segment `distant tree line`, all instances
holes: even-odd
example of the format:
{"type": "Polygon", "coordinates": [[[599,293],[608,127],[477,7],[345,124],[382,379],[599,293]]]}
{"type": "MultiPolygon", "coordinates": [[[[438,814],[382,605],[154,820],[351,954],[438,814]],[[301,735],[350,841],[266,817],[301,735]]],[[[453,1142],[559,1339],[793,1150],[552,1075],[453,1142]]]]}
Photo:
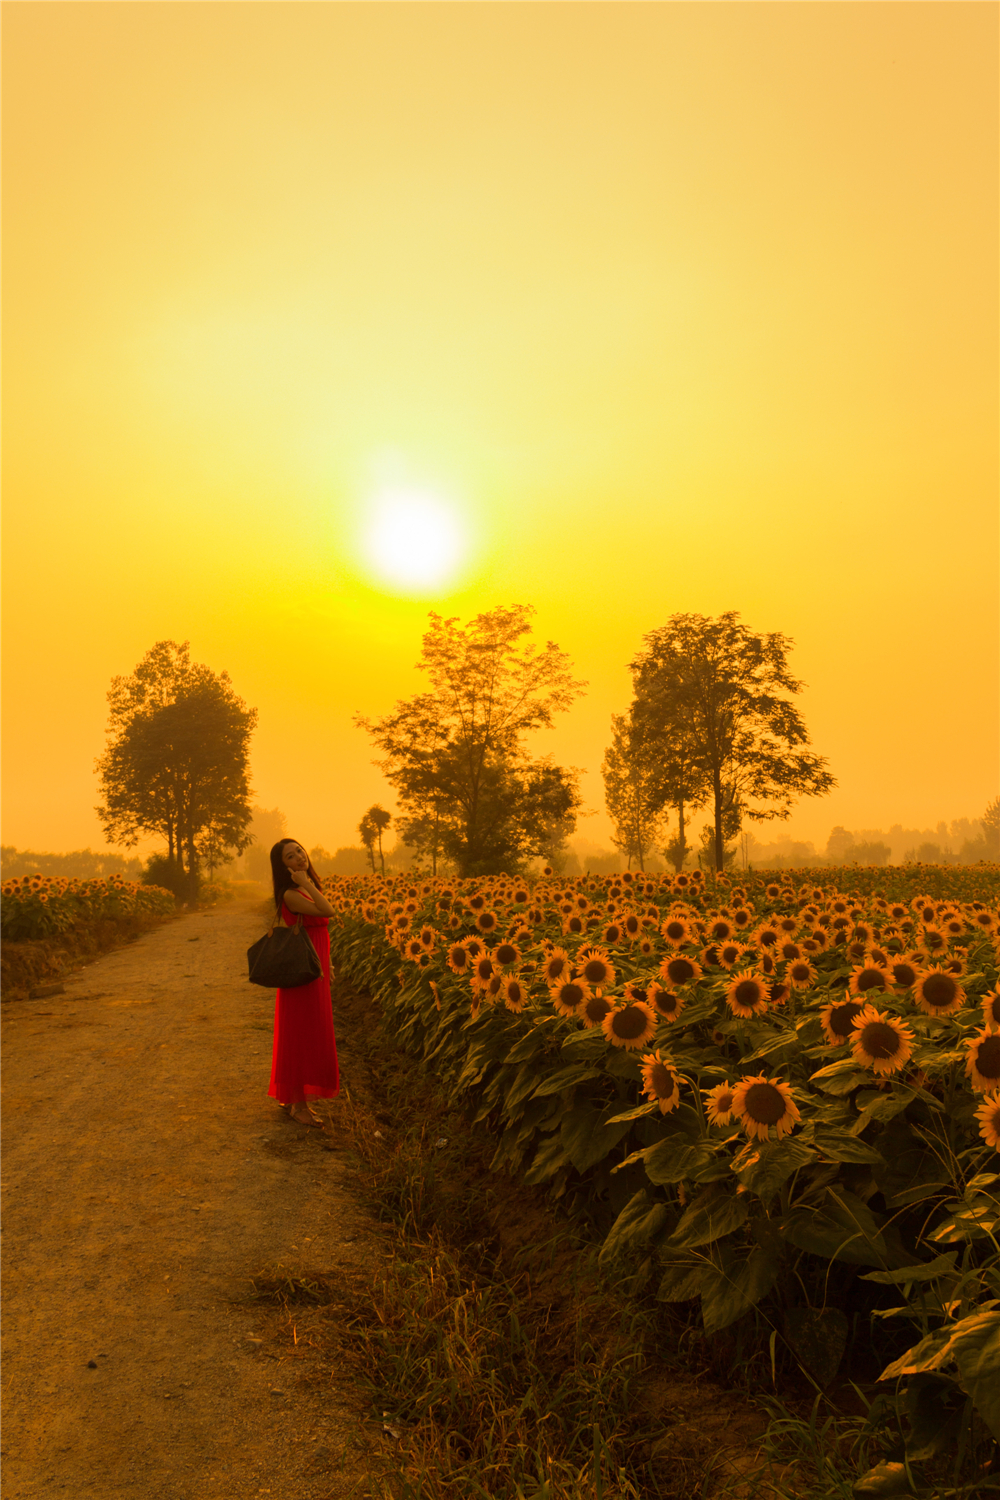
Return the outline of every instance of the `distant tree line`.
{"type": "Polygon", "coordinates": [[[119,854],[93,851],[89,848],[65,853],[42,852],[30,850],[19,850],[14,846],[2,845],[0,849],[0,873],[4,879],[35,874],[73,879],[106,879],[113,875],[136,882],[142,878],[144,867],[142,859],[137,856],[129,858],[119,854]]]}

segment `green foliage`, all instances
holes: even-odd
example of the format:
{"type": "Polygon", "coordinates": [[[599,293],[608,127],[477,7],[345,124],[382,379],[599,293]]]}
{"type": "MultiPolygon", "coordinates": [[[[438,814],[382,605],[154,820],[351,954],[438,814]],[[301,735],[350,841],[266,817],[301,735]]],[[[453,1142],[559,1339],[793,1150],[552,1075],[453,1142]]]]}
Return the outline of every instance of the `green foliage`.
{"type": "Polygon", "coordinates": [[[984,999],[997,985],[998,869],[950,870],[946,900],[916,899],[892,915],[903,872],[853,870],[854,878],[880,877],[886,887],[859,900],[811,871],[802,882],[746,876],[740,883],[622,877],[546,883],[518,892],[511,882],[353,882],[345,887],[331,941],[342,974],[380,999],[385,1028],[399,1045],[434,1072],[453,1101],[497,1140],[493,1167],[540,1185],[588,1220],[601,1243],[601,1264],[667,1303],[699,1300],[703,1330],[713,1335],[754,1312],[816,1384],[832,1380],[848,1346],[847,1321],[871,1316],[875,1345],[889,1357],[903,1346],[893,1320],[909,1318],[927,1343],[900,1372],[950,1381],[991,1425],[992,1321],[971,1325],[968,1339],[949,1343],[957,1315],[975,1320],[1000,1302],[997,1250],[999,1161],[978,1128],[966,1046],[983,1033],[984,999]],[[676,951],[700,966],[673,1021],[662,1018],[642,1052],[609,1044],[610,1032],[555,1012],[542,973],[553,943],[582,971],[584,945],[603,940],[615,972],[605,997],[622,1006],[625,984],[648,987],[676,951]],[[908,990],[884,985],[861,995],[911,1036],[911,1055],[883,1076],[868,1055],[822,1029],[824,1010],[844,1001],[866,954],[909,952],[948,919],[952,937],[936,957],[918,956],[921,973],[952,959],[960,968],[956,1003],[942,1014],[927,1014],[908,990]],[[725,997],[731,977],[706,939],[714,922],[743,913],[744,968],[780,985],[786,962],[764,935],[783,918],[804,941],[807,933],[823,935],[811,988],[781,992],[756,1015],[735,1016],[725,997]],[[516,932],[523,995],[513,1009],[489,999],[444,962],[454,945],[475,934],[484,910],[497,918],[489,942],[516,932]],[[761,1078],[788,1091],[783,1128],[748,1132],[746,1114],[709,1121],[712,1089],[761,1078]],[[682,1086],[665,1113],[645,1089],[641,1063],[668,1062],[682,1086]],[[393,923],[401,915],[432,934],[417,963],[405,961],[393,923]],[[670,913],[687,921],[692,940],[675,951],[659,935],[670,913]],[[636,942],[625,936],[624,914],[641,914],[636,942]]]}
{"type": "Polygon", "coordinates": [[[555,713],[567,709],[584,685],[571,679],[568,658],[550,641],[540,651],[524,641],[530,630],[530,608],[518,606],[481,613],[465,626],[431,612],[431,629],[424,635],[418,668],[428,674],[430,690],[401,702],[382,719],[357,718],[383,757],[379,762],[400,800],[399,835],[408,845],[429,855],[435,867],[443,855],[465,876],[521,866],[531,856],[555,853],[573,830],[580,801],[576,772],[527,755],[523,740],[529,732],[552,725],[555,713]]]}

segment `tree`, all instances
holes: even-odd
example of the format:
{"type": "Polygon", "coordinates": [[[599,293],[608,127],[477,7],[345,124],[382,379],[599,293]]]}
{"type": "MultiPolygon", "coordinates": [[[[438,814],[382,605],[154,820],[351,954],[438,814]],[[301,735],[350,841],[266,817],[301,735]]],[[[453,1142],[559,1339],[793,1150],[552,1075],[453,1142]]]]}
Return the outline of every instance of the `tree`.
{"type": "Polygon", "coordinates": [[[173,889],[195,899],[203,859],[218,865],[228,851],[239,853],[251,842],[248,767],[249,740],[258,715],[235,694],[228,675],[190,662],[189,643],[157,642],[130,676],[114,678],[109,693],[108,747],[96,763],[103,802],[97,809],[108,842],[133,847],[143,834],[157,834],[165,838],[173,889]]]}
{"type": "Polygon", "coordinates": [[[376,803],[370,807],[364,815],[358,829],[363,845],[369,852],[374,873],[374,847],[377,842],[382,875],[385,875],[385,862],[382,844],[382,834],[392,822],[392,815],[380,804],[376,803]],[[369,848],[368,837],[371,836],[371,848],[369,848]]]}
{"type": "Polygon", "coordinates": [[[644,637],[645,648],[631,664],[635,695],[632,712],[644,740],[668,746],[675,737],[684,745],[691,784],[705,790],[713,808],[712,861],[717,871],[724,867],[726,838],[737,834],[744,817],[757,821],[788,817],[795,796],[824,794],[836,784],[823,759],[804,749],[809,737],[797,708],[780,694],[797,694],[802,686],[787,670],[787,654],[792,641],[777,633],[760,635],[741,624],[737,612],[727,612],[715,619],[693,614],[678,614],[644,637]]]}
{"type": "Polygon", "coordinates": [[[986,858],[992,861],[1000,861],[1000,795],[989,803],[981,818],[984,839],[986,847],[986,858]]]}
{"type": "Polygon", "coordinates": [[[612,743],[605,754],[602,766],[606,807],[615,829],[612,841],[617,849],[627,857],[630,866],[633,858],[644,871],[646,857],[660,839],[663,801],[654,763],[645,755],[632,732],[629,720],[623,715],[612,715],[612,743]]]}
{"type": "Polygon", "coordinates": [[[432,612],[417,668],[429,677],[429,690],[397,703],[393,712],[376,721],[359,716],[355,722],[368,732],[383,757],[376,761],[399,796],[399,838],[419,852],[452,859],[460,876],[520,870],[528,857],[541,854],[572,831],[580,804],[576,770],[554,765],[549,758],[531,759],[523,745],[527,733],[552,724],[555,713],[567,709],[585,685],[572,679],[568,659],[552,641],[540,650],[524,640],[531,630],[529,606],[512,606],[479,614],[465,626],[432,612]]]}

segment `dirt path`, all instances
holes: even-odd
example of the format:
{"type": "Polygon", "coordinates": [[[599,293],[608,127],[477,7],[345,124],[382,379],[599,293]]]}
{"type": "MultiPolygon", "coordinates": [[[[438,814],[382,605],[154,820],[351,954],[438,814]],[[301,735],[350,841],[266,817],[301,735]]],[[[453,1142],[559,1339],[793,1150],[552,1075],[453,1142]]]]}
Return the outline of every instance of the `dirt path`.
{"type": "Polygon", "coordinates": [[[63,1493],[106,1500],[207,1500],[268,1494],[299,1500],[346,1496],[359,1474],[351,1441],[365,1415],[354,1392],[309,1380],[308,1355],[270,1338],[275,1314],[247,1298],[253,1273],[278,1262],[300,1271],[369,1262],[376,1240],[363,1212],[352,1199],[337,1136],[295,1125],[267,1098],[274,994],[247,984],[244,950],[263,929],[258,907],[238,905],[180,918],[71,976],[59,998],[3,1005],[5,1194],[3,1494],[6,1500],[34,1500],[63,1493]]]}

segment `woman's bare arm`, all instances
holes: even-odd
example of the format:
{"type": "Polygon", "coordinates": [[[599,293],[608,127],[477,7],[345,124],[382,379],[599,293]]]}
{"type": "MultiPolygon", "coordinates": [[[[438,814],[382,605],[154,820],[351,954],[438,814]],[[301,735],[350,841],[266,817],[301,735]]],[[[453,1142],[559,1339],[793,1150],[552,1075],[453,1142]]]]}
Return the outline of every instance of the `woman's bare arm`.
{"type": "Polygon", "coordinates": [[[304,915],[318,915],[330,918],[335,915],[334,910],[324,896],[311,881],[305,871],[293,870],[291,874],[297,888],[287,890],[284,895],[284,903],[291,911],[304,915]]]}

